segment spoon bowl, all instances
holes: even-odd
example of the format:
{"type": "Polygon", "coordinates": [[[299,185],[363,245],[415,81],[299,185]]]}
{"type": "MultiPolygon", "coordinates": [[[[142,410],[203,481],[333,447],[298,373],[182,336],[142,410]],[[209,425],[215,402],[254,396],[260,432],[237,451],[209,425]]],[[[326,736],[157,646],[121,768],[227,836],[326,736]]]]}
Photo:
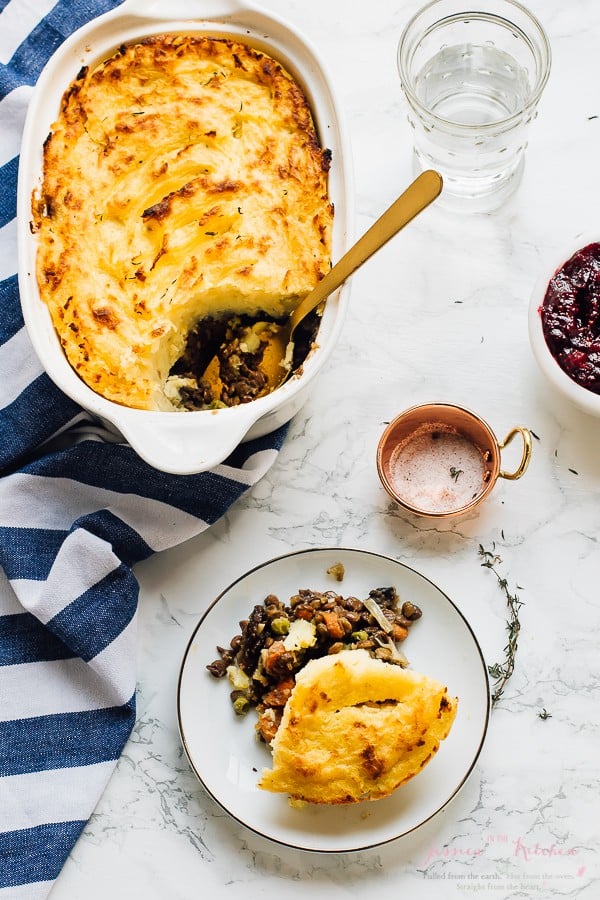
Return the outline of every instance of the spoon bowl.
{"type": "MultiPolygon", "coordinates": [[[[340,259],[308,295],[301,302],[285,322],[279,324],[265,323],[263,351],[259,369],[267,379],[261,395],[269,393],[282,385],[291,374],[292,368],[293,335],[299,324],[339,287],[379,249],[440,195],[443,183],[441,175],[434,170],[425,170],[415,180],[340,259]]],[[[210,385],[214,396],[219,396],[222,385],[219,360],[216,355],[210,361],[202,377],[204,383],[210,385]]]]}

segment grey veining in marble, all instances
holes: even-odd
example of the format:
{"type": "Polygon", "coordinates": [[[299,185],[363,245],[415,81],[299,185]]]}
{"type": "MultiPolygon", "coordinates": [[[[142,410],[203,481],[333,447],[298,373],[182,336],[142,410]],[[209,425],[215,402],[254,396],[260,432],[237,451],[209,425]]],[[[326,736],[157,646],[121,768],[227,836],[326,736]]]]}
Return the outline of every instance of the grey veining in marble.
{"type": "MultiPolygon", "coordinates": [[[[527,304],[543,260],[599,225],[600,195],[597,174],[600,151],[600,8],[591,0],[531,0],[529,5],[545,24],[553,48],[553,69],[532,130],[523,180],[514,199],[493,215],[459,216],[431,207],[354,277],[349,311],[340,342],[315,391],[294,421],[278,462],[249,495],[207,533],[140,566],[138,722],[113,779],[51,893],[52,900],[123,898],[186,900],[196,897],[292,900],[312,888],[332,898],[451,898],[471,896],[596,899],[600,894],[598,799],[598,584],[600,525],[600,424],[555,397],[537,370],[527,338],[527,304]],[[494,573],[480,565],[479,544],[499,554],[498,570],[522,601],[516,669],[491,717],[488,739],[474,772],[458,795],[441,813],[409,837],[374,850],[332,856],[304,853],[268,843],[229,818],[204,791],[191,771],[179,740],[175,702],[179,663],[194,625],[213,598],[244,570],[290,550],[331,545],[362,547],[402,559],[441,586],[468,618],[489,664],[503,658],[508,610],[494,573]],[[522,481],[499,483],[485,505],[466,519],[436,524],[404,515],[388,498],[376,477],[375,450],[385,423],[409,404],[437,399],[465,404],[480,413],[502,438],[513,424],[525,424],[535,432],[532,465],[522,481]]],[[[354,157],[356,232],[363,232],[412,179],[410,135],[396,72],[396,46],[402,26],[417,7],[415,1],[348,3],[343,0],[265,0],[264,5],[303,31],[326,61],[346,115],[354,157]]]]}

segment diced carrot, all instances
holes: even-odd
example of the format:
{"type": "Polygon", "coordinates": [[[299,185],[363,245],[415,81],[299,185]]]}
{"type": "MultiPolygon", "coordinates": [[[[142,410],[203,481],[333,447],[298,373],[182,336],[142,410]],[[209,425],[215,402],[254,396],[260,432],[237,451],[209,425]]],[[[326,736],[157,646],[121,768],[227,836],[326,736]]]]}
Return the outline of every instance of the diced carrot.
{"type": "Polygon", "coordinates": [[[323,611],[321,614],[329,636],[335,640],[343,638],[345,635],[345,631],[336,612],[323,611]]]}
{"type": "Polygon", "coordinates": [[[262,696],[261,703],[268,707],[283,707],[288,700],[295,683],[294,677],[281,680],[273,689],[262,696]]]}
{"type": "Polygon", "coordinates": [[[392,625],[392,629],[391,636],[395,642],[400,642],[405,640],[408,635],[408,629],[404,626],[395,623],[392,625]]]}
{"type": "Polygon", "coordinates": [[[268,649],[264,662],[264,667],[267,674],[272,674],[282,656],[288,652],[285,647],[282,641],[275,641],[268,649]]]}
{"type": "Polygon", "coordinates": [[[270,710],[260,715],[256,727],[257,731],[266,743],[270,743],[275,736],[281,721],[281,716],[276,714],[274,717],[272,713],[270,710]]]}

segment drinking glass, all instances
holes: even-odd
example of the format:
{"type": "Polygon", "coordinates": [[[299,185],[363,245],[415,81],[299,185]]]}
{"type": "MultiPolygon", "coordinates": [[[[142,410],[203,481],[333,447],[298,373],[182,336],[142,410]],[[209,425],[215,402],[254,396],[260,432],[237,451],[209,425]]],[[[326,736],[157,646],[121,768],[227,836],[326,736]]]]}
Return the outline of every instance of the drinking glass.
{"type": "Polygon", "coordinates": [[[549,76],[551,61],[550,43],[542,25],[527,9],[512,0],[434,0],[413,16],[402,33],[398,49],[398,62],[401,84],[408,106],[408,118],[413,130],[414,151],[418,168],[434,168],[442,174],[444,186],[439,203],[448,207],[477,211],[489,211],[497,208],[514,192],[522,176],[529,126],[537,114],[538,103],[549,76]]]}

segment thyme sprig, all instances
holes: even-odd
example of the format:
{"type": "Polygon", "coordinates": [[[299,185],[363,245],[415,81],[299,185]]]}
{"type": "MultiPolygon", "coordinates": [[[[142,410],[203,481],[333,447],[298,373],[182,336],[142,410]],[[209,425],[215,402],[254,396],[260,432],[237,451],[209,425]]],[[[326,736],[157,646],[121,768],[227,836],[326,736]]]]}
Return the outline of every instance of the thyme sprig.
{"type": "Polygon", "coordinates": [[[492,550],[486,550],[480,543],[478,553],[482,560],[481,565],[491,570],[496,577],[499,586],[506,598],[508,610],[508,618],[506,624],[508,639],[504,651],[504,660],[488,666],[488,673],[494,680],[492,698],[492,706],[496,705],[503,695],[505,686],[514,672],[520,629],[519,610],[523,604],[518,595],[510,590],[507,579],[500,574],[496,568],[502,561],[501,557],[495,552],[495,543],[492,550]]]}

